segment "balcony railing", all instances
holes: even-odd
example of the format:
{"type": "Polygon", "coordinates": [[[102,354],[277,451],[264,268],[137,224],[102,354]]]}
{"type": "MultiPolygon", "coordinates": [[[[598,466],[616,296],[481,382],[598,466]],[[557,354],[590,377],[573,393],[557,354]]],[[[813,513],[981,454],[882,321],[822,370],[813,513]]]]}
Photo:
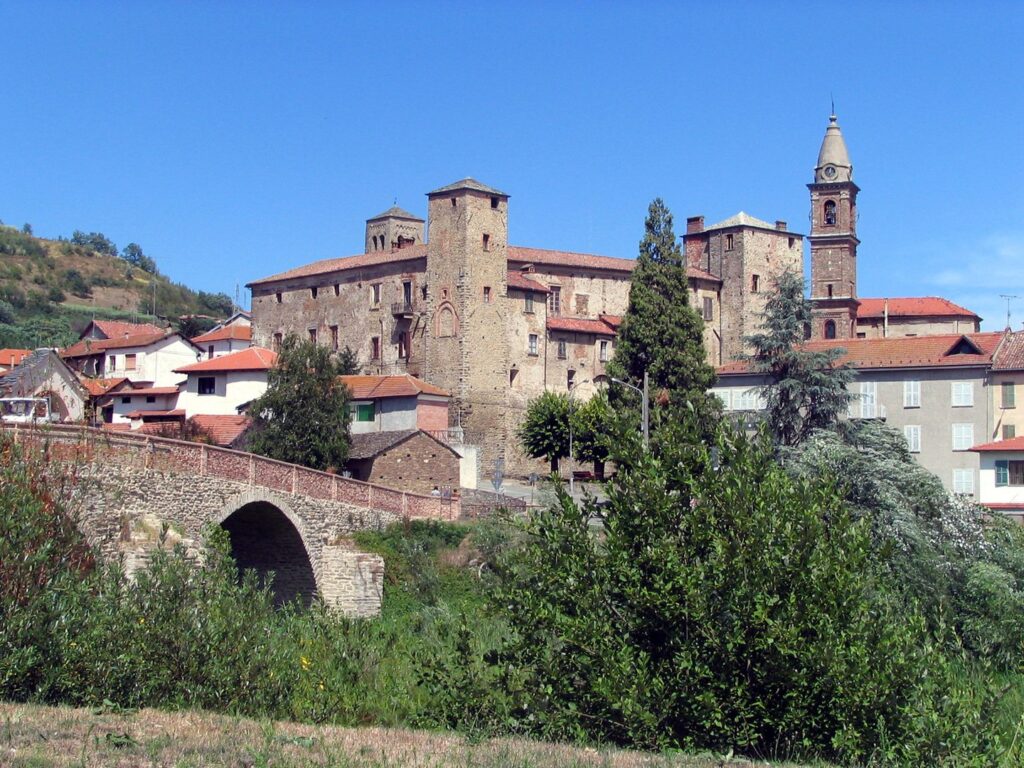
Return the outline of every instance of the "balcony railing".
{"type": "Polygon", "coordinates": [[[404,302],[396,302],[392,304],[392,315],[398,317],[412,317],[416,312],[416,308],[415,303],[411,301],[407,302],[403,301],[404,302]]]}

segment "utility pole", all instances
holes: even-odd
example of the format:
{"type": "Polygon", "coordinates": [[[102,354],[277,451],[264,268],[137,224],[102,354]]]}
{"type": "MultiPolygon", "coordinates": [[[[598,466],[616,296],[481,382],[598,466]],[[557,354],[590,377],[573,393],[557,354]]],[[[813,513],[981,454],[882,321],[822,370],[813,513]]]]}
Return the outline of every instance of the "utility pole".
{"type": "Polygon", "coordinates": [[[642,408],[643,445],[646,452],[649,447],[649,378],[647,370],[645,368],[643,379],[642,408]]]}

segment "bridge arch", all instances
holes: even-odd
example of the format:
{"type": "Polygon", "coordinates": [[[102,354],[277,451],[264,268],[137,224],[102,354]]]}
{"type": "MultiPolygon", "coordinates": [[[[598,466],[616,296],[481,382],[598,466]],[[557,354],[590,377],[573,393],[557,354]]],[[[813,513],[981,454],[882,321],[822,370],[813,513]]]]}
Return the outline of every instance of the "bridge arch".
{"type": "Polygon", "coordinates": [[[216,522],[229,533],[232,555],[240,570],[254,569],[262,581],[274,572],[272,587],[276,604],[280,605],[298,598],[306,607],[310,604],[318,589],[314,556],[304,522],[287,503],[272,493],[255,489],[231,498],[218,514],[216,522]]]}

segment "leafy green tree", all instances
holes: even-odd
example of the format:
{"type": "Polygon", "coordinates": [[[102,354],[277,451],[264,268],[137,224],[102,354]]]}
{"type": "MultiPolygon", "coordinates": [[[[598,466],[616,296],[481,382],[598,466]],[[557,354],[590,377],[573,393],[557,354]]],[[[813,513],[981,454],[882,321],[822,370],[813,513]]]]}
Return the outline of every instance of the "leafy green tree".
{"type": "MultiPolygon", "coordinates": [[[[715,382],[715,371],[706,361],[706,351],[703,345],[703,320],[689,304],[689,288],[685,260],[674,233],[672,215],[660,198],[650,204],[636,265],[632,275],[628,307],[619,330],[614,356],[608,367],[609,375],[641,387],[645,371],[649,377],[652,398],[658,394],[674,409],[688,403],[700,414],[707,432],[717,419],[720,409],[718,401],[706,392],[715,382]]],[[[623,388],[612,387],[612,401],[633,399],[623,388]]]]}
{"type": "Polygon", "coordinates": [[[776,443],[790,447],[801,443],[816,429],[833,428],[847,409],[852,397],[847,388],[855,373],[848,367],[835,364],[845,351],[839,348],[820,350],[807,349],[803,344],[805,329],[811,322],[810,303],[804,297],[803,278],[796,273],[788,270],[780,274],[775,288],[767,297],[761,331],[744,339],[755,350],[748,358],[752,370],[769,375],[770,382],[763,390],[766,403],[766,416],[776,443]]]}
{"type": "Polygon", "coordinates": [[[30,223],[25,223],[22,228],[22,233],[31,236],[33,235],[33,229],[30,223]]]}
{"type": "Polygon", "coordinates": [[[118,251],[116,245],[104,235],[97,232],[87,233],[75,229],[71,239],[72,244],[86,247],[100,253],[114,257],[118,257],[118,251]]]}
{"type": "Polygon", "coordinates": [[[527,455],[534,458],[548,458],[552,473],[557,473],[559,459],[569,456],[569,424],[571,404],[567,395],[546,391],[529,402],[525,418],[517,433],[527,455]]]}
{"type": "Polygon", "coordinates": [[[122,250],[121,257],[126,262],[143,270],[151,274],[157,274],[156,262],[151,258],[145,255],[141,246],[136,243],[130,243],[122,250]]]}
{"type": "Polygon", "coordinates": [[[354,375],[361,373],[361,366],[359,362],[357,353],[352,350],[347,344],[343,349],[337,353],[336,365],[338,369],[339,375],[354,375]]]}
{"type": "Polygon", "coordinates": [[[611,443],[613,439],[615,421],[606,390],[601,390],[581,406],[574,408],[571,415],[573,434],[573,450],[576,460],[587,462],[593,462],[596,476],[604,477],[604,465],[609,459],[611,443]]]}
{"type": "Polygon", "coordinates": [[[348,390],[338,378],[339,372],[327,349],[308,340],[302,340],[290,333],[282,342],[276,365],[268,373],[268,389],[249,407],[254,419],[253,432],[249,439],[249,448],[254,453],[320,470],[341,469],[348,455],[349,433],[348,390]]]}

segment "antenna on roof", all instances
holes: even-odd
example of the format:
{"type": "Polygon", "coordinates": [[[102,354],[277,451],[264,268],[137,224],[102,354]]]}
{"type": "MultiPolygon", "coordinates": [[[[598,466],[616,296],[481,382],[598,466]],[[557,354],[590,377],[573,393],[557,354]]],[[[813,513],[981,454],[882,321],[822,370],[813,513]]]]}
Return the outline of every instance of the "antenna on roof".
{"type": "Polygon", "coordinates": [[[1006,327],[1008,330],[1011,326],[1011,317],[1010,304],[1011,300],[1022,298],[1017,295],[1010,295],[1002,294],[999,296],[1007,301],[1007,316],[1006,327]]]}

